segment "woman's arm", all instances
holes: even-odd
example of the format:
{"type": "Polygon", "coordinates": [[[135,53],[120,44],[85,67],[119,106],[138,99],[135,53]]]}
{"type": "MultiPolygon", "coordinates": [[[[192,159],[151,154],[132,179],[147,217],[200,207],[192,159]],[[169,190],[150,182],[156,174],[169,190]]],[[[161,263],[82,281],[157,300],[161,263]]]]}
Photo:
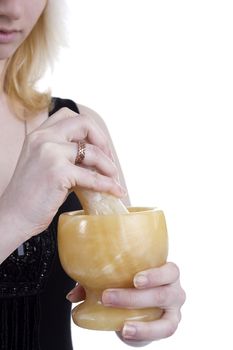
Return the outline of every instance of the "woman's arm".
{"type": "MultiPolygon", "coordinates": [[[[150,322],[126,322],[121,332],[116,332],[120,339],[129,345],[137,347],[143,346],[153,341],[171,336],[176,330],[181,318],[181,314],[180,310],[185,300],[185,293],[180,284],[179,269],[174,263],[168,263],[158,268],[154,268],[138,273],[134,278],[134,284],[135,288],[129,289],[121,289],[109,290],[104,291],[102,298],[103,304],[113,307],[139,308],[150,307],[161,307],[164,311],[163,316],[158,320],[150,322]],[[138,277],[144,275],[144,284],[139,284],[138,277]],[[111,297],[114,291],[114,298],[111,297]]],[[[78,107],[81,113],[93,119],[103,131],[106,136],[111,147],[111,151],[117,165],[120,178],[120,182],[125,188],[125,181],[112,141],[105,123],[97,113],[85,106],[79,105],[78,107]]],[[[74,303],[80,301],[86,296],[82,286],[78,285],[67,295],[67,299],[74,303]]],[[[125,204],[129,205],[129,198],[125,197],[125,204]]]]}
{"type": "Polygon", "coordinates": [[[62,108],[27,136],[26,138],[13,175],[4,193],[0,199],[0,263],[10,255],[21,243],[45,230],[51,222],[57,211],[66,198],[70,190],[77,186],[100,192],[107,192],[120,197],[125,193],[116,179],[117,169],[111,158],[110,146],[107,138],[100,127],[92,119],[80,114],[77,119],[77,114],[67,108],[62,108]],[[80,167],[74,164],[77,154],[77,141],[86,139],[86,155],[80,167]],[[90,170],[95,165],[97,174],[90,170]]]}
{"type": "Polygon", "coordinates": [[[0,264],[18,247],[25,241],[29,238],[26,233],[29,228],[26,221],[21,218],[19,214],[17,209],[12,204],[8,207],[7,202],[3,195],[0,199],[0,237],[1,241],[0,246],[0,264]]]}

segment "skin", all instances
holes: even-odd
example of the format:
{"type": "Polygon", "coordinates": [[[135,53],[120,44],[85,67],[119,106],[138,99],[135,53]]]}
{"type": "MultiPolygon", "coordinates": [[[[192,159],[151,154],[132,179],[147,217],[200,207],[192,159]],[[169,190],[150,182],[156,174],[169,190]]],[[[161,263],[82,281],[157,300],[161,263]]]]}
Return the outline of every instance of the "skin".
{"type": "Polygon", "coordinates": [[[29,1],[25,0],[0,0],[0,29],[14,30],[18,32],[17,33],[15,39],[10,43],[4,44],[0,44],[0,59],[3,66],[5,62],[6,58],[10,57],[20,45],[24,41],[31,31],[44,9],[47,2],[46,0],[39,0],[41,1],[33,0],[29,1]]]}
{"type": "MultiPolygon", "coordinates": [[[[105,124],[98,114],[86,107],[79,105],[80,114],[78,119],[75,113],[65,108],[60,110],[48,119],[48,111],[43,111],[28,122],[28,136],[24,137],[24,123],[16,117],[9,108],[8,99],[3,90],[4,70],[7,60],[27,37],[41,14],[46,4],[46,0],[0,0],[0,29],[14,29],[18,31],[13,40],[6,44],[0,43],[0,125],[0,150],[1,168],[0,191],[0,214],[1,218],[0,229],[1,242],[0,251],[0,262],[7,258],[20,244],[44,230],[52,220],[58,209],[74,186],[80,186],[97,191],[108,192],[123,198],[124,203],[129,204],[129,200],[125,193],[125,183],[112,142],[105,124]],[[87,139],[86,155],[82,166],[75,166],[74,162],[77,152],[77,140],[87,139]],[[91,171],[89,167],[95,167],[98,173],[91,171]],[[28,195],[36,193],[36,197],[28,195]]],[[[185,294],[180,284],[178,267],[172,263],[168,263],[163,266],[138,273],[133,280],[135,288],[108,290],[104,291],[102,298],[104,304],[110,306],[139,308],[144,307],[161,307],[164,311],[162,319],[152,322],[126,322],[122,330],[118,335],[125,343],[135,346],[141,346],[146,344],[150,341],[168,337],[174,333],[180,321],[181,315],[180,310],[185,300],[185,294]],[[144,284],[138,282],[143,280],[140,276],[144,278],[144,284]]],[[[84,299],[85,293],[81,285],[77,285],[67,297],[73,303],[84,299]]]]}
{"type": "MultiPolygon", "coordinates": [[[[177,329],[181,319],[181,308],[186,299],[186,295],[180,283],[180,272],[178,266],[172,262],[170,262],[159,268],[154,268],[138,273],[134,278],[134,289],[114,289],[103,291],[102,301],[104,305],[112,307],[140,308],[147,307],[159,307],[163,309],[164,313],[161,319],[151,322],[126,322],[122,330],[117,334],[122,341],[132,346],[142,346],[146,345],[152,341],[170,337],[177,329]],[[148,279],[143,285],[139,284],[138,277],[144,276],[148,279]]],[[[91,115],[102,129],[110,141],[112,154],[119,170],[120,183],[125,185],[122,173],[120,169],[119,163],[106,126],[98,114],[92,110],[84,106],[79,105],[80,111],[85,114],[91,115]]],[[[85,292],[82,286],[78,285],[66,296],[69,301],[75,303],[85,299],[85,292]]],[[[123,200],[126,205],[130,205],[129,197],[124,197],[123,200]]]]}

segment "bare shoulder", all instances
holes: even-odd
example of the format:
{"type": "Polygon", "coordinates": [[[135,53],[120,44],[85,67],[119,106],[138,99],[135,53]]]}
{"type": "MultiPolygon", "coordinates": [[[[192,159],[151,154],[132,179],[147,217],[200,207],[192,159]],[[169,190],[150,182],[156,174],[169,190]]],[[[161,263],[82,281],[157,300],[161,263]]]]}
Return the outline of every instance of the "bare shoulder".
{"type": "Polygon", "coordinates": [[[108,129],[106,125],[106,124],[103,119],[97,112],[90,108],[84,105],[78,104],[77,104],[80,114],[86,115],[90,117],[95,120],[95,121],[103,130],[106,134],[110,137],[108,129]]]}

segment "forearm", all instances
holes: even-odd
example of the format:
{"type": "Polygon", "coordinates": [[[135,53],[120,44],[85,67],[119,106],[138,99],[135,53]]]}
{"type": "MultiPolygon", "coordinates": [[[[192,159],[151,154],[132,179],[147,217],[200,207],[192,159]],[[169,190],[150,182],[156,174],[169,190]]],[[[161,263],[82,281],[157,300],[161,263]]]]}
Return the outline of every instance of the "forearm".
{"type": "Polygon", "coordinates": [[[26,225],[12,209],[6,207],[3,199],[1,197],[0,202],[0,264],[16,249],[25,241],[30,238],[26,231],[26,225]]]}

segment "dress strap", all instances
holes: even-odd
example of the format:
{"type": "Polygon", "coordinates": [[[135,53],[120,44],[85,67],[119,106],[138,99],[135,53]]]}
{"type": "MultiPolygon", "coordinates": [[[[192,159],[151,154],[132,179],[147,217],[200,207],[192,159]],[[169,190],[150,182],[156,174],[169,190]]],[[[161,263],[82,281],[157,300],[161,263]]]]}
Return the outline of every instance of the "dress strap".
{"type": "Polygon", "coordinates": [[[80,113],[77,105],[73,100],[67,99],[62,99],[57,97],[53,97],[51,103],[49,114],[49,116],[50,116],[56,112],[60,109],[64,107],[66,107],[77,113],[80,113]]]}

